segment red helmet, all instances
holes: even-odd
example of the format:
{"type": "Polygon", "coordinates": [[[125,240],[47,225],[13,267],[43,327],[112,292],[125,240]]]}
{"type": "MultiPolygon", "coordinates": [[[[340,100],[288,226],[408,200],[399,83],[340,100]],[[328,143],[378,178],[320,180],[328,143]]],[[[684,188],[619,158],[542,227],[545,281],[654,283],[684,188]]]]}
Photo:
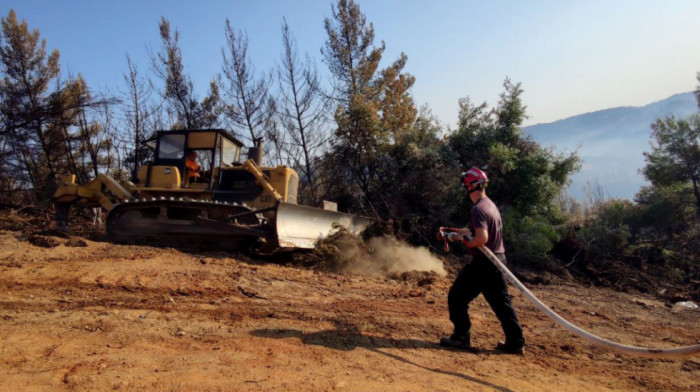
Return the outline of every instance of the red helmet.
{"type": "Polygon", "coordinates": [[[467,188],[469,192],[479,189],[483,189],[488,182],[488,178],[485,172],[476,167],[473,167],[461,174],[460,179],[460,183],[462,186],[467,188]]]}

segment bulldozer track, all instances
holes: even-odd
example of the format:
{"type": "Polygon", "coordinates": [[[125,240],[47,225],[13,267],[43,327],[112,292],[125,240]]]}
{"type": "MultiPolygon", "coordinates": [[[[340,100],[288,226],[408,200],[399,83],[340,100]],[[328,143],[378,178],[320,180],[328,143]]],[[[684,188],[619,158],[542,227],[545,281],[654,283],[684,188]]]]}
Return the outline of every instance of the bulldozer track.
{"type": "Polygon", "coordinates": [[[184,239],[188,241],[226,243],[235,244],[241,242],[250,244],[260,239],[269,239],[273,237],[274,231],[267,218],[262,215],[263,210],[254,210],[244,204],[181,198],[167,198],[163,197],[132,200],[116,205],[108,214],[106,222],[106,230],[109,237],[117,241],[128,242],[146,240],[161,240],[165,239],[178,242],[184,239]]]}

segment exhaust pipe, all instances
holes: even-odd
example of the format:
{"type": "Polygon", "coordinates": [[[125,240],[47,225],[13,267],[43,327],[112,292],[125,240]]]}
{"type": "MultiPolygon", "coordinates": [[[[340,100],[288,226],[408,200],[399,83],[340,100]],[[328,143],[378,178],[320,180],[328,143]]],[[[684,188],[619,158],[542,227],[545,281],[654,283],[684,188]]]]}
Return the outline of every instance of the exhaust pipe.
{"type": "Polygon", "coordinates": [[[254,161],[256,165],[260,167],[262,166],[263,156],[262,138],[257,138],[253,140],[254,146],[249,148],[248,153],[248,158],[254,161]]]}

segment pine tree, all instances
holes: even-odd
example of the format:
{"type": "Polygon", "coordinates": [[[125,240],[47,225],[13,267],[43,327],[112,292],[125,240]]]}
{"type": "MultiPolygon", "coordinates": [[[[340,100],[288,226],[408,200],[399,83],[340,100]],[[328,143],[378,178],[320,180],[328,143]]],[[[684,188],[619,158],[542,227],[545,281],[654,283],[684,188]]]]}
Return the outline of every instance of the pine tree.
{"type": "Polygon", "coordinates": [[[189,76],[184,73],[184,67],[181,49],[179,45],[179,32],[176,30],[172,33],[168,19],[162,18],[159,24],[159,29],[162,45],[161,51],[152,56],[152,63],[157,75],[164,83],[163,98],[168,104],[169,115],[174,119],[172,129],[198,129],[214,127],[217,123],[221,108],[219,104],[220,99],[217,83],[213,79],[210,83],[210,90],[209,95],[199,102],[194,91],[194,84],[189,76]]]}
{"type": "Polygon", "coordinates": [[[258,140],[269,135],[274,126],[273,119],[275,111],[275,103],[270,93],[271,77],[267,76],[256,78],[255,70],[247,52],[248,46],[248,39],[246,34],[241,31],[236,31],[227,19],[226,26],[227,47],[223,54],[223,73],[228,83],[225,90],[225,95],[228,99],[226,107],[226,115],[233,126],[235,132],[249,140],[253,144],[258,140]]]}
{"type": "Polygon", "coordinates": [[[139,74],[138,68],[131,60],[130,56],[127,55],[127,59],[128,73],[124,75],[124,81],[126,85],[125,99],[122,104],[126,122],[128,139],[125,144],[127,149],[126,158],[124,163],[128,170],[131,180],[136,181],[139,167],[149,159],[150,155],[150,149],[144,145],[147,134],[147,126],[148,120],[153,110],[150,106],[150,100],[153,90],[150,81],[143,79],[139,74]]]}
{"type": "Polygon", "coordinates": [[[450,145],[457,154],[461,168],[465,170],[472,166],[480,167],[489,174],[489,188],[500,203],[515,209],[521,215],[541,215],[550,220],[559,216],[557,197],[567,183],[569,176],[579,168],[579,159],[575,154],[563,155],[542,147],[523,133],[521,126],[526,117],[526,110],[521,97],[523,92],[520,83],[513,84],[507,77],[503,84],[504,90],[495,109],[489,110],[485,103],[477,106],[467,99],[460,101],[459,127],[450,137],[450,145]]]}
{"type": "Polygon", "coordinates": [[[302,61],[297,53],[296,42],[285,19],[282,26],[283,47],[284,49],[278,69],[279,93],[277,112],[284,132],[276,141],[277,148],[283,151],[300,174],[299,202],[308,205],[318,205],[323,197],[323,192],[327,187],[322,187],[319,180],[319,166],[316,161],[320,156],[329,136],[325,128],[327,121],[327,110],[329,106],[329,100],[325,98],[321,90],[319,77],[316,69],[308,55],[302,61]]]}
{"type": "Polygon", "coordinates": [[[655,187],[668,187],[676,184],[689,183],[695,199],[696,214],[700,214],[700,115],[696,114],[686,119],[677,119],[673,116],[657,120],[652,126],[652,151],[644,154],[647,164],[641,171],[655,187]]]}
{"type": "Polygon", "coordinates": [[[374,46],[374,29],[372,23],[368,23],[358,4],[352,0],[339,0],[332,8],[332,18],[326,18],[324,24],[328,37],[322,52],[333,77],[333,97],[336,103],[335,118],[337,125],[332,155],[331,164],[341,176],[338,180],[344,184],[348,197],[376,211],[372,204],[377,202],[380,196],[383,173],[378,169],[382,155],[386,154],[391,143],[409,129],[415,120],[416,112],[412,98],[408,92],[414,82],[414,77],[403,72],[407,57],[402,54],[399,59],[386,69],[378,71],[385,45],[374,46]]]}
{"type": "Polygon", "coordinates": [[[26,21],[19,22],[14,10],[10,10],[7,17],[1,19],[2,29],[0,44],[0,59],[2,63],[0,87],[0,107],[4,122],[1,135],[3,148],[10,148],[3,151],[2,172],[4,176],[10,176],[2,181],[10,186],[33,187],[43,197],[47,196],[58,169],[56,164],[55,147],[63,141],[55,137],[56,128],[46,127],[52,116],[50,85],[60,75],[59,53],[56,49],[47,55],[45,40],[41,39],[39,29],[29,30],[26,21]]]}

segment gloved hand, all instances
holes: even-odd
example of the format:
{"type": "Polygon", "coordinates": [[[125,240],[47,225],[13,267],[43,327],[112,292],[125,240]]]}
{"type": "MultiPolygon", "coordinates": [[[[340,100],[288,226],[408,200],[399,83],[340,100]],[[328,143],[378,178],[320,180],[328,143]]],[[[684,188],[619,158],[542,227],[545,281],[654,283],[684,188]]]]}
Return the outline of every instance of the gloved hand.
{"type": "Polygon", "coordinates": [[[449,232],[445,234],[445,237],[448,241],[453,242],[462,240],[463,235],[455,232],[449,232]]]}

